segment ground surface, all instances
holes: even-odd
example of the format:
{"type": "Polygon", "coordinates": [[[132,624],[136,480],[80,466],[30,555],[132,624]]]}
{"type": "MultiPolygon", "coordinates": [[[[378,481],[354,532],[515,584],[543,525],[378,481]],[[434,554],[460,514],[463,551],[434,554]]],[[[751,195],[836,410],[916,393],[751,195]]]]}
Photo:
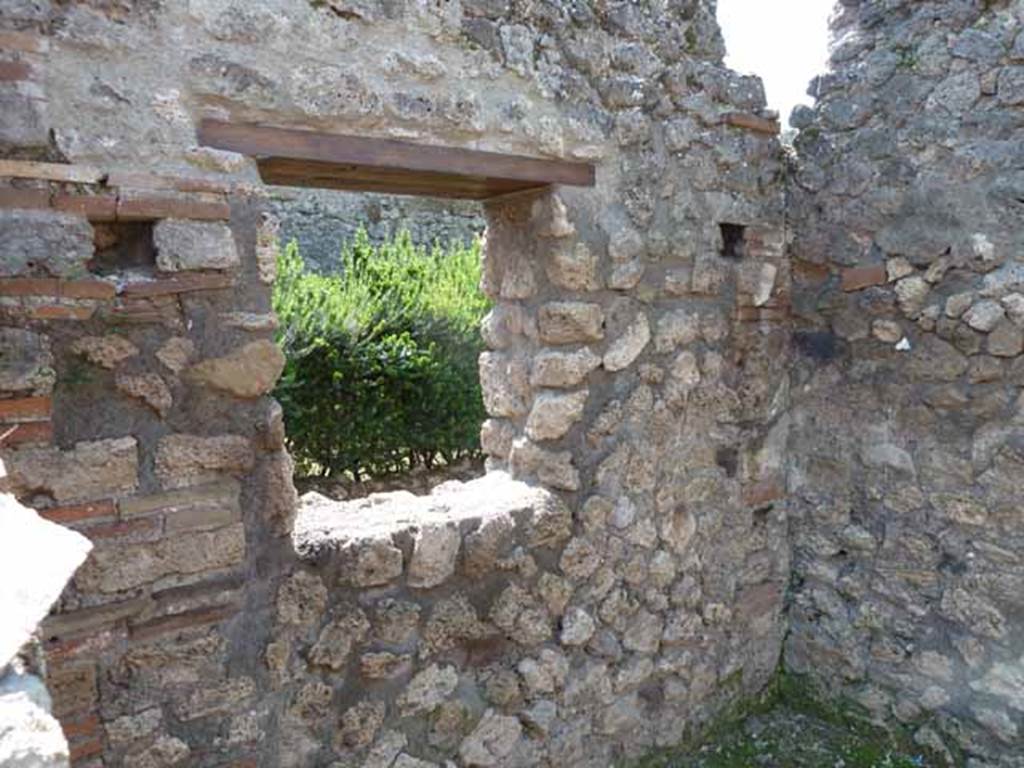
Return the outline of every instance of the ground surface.
{"type": "Polygon", "coordinates": [[[656,756],[642,763],[640,768],[932,768],[932,763],[924,756],[902,750],[886,737],[872,730],[780,707],[766,714],[753,715],[742,723],[712,738],[705,746],[678,754],[656,756]]]}

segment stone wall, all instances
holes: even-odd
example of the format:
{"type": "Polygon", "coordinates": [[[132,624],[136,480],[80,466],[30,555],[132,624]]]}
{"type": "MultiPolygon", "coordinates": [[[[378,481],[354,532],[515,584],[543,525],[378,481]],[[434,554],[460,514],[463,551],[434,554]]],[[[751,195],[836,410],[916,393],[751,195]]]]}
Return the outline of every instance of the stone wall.
{"type": "Polygon", "coordinates": [[[786,665],[857,699],[881,721],[906,723],[918,738],[959,765],[1020,765],[1024,723],[1024,524],[1019,513],[1024,501],[1024,399],[1024,227],[1024,3],[1016,2],[845,2],[835,17],[831,71],[812,84],[818,105],[795,112],[798,157],[790,185],[796,357],[789,474],[794,551],[794,587],[786,665]]]}
{"type": "Polygon", "coordinates": [[[712,3],[530,4],[469,0],[460,3],[194,0],[188,3],[15,3],[4,8],[2,97],[17,117],[0,128],[5,157],[63,163],[0,165],[4,422],[16,426],[3,440],[14,492],[48,517],[85,532],[96,548],[44,627],[48,684],[77,766],[252,766],[601,765],[674,742],[739,699],[759,692],[777,667],[784,632],[783,593],[789,572],[783,456],[786,434],[789,274],[784,249],[780,150],[758,81],[725,71],[712,3]],[[195,146],[195,123],[204,116],[595,162],[598,186],[499,199],[486,206],[485,288],[495,299],[480,367],[490,419],[482,428],[492,474],[421,501],[402,496],[338,507],[311,501],[291,526],[296,507],[279,410],[267,395],[280,369],[269,308],[274,226],[251,159],[195,146]]]}
{"type": "Polygon", "coordinates": [[[474,201],[445,201],[429,198],[337,192],[332,190],[300,189],[273,189],[271,211],[280,222],[279,238],[285,243],[295,240],[306,263],[313,268],[324,270],[336,269],[342,244],[352,240],[361,227],[365,229],[372,242],[381,242],[407,228],[415,243],[429,246],[437,242],[446,245],[453,241],[469,244],[484,231],[485,222],[481,205],[474,201]]]}

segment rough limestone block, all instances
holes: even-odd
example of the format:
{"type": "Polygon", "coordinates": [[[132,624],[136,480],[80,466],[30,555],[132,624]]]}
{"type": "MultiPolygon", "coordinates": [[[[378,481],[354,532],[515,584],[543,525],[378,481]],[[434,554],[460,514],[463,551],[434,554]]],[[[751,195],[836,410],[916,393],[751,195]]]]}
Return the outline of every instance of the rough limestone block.
{"type": "Polygon", "coordinates": [[[180,532],[154,543],[113,546],[96,549],[75,578],[80,589],[92,592],[112,593],[135,588],[174,574],[188,575],[221,569],[237,565],[243,560],[245,552],[245,534],[243,524],[238,523],[215,530],[184,533],[180,532]]]}
{"type": "Polygon", "coordinates": [[[540,308],[538,316],[538,327],[541,340],[548,344],[556,344],[587,343],[601,340],[604,336],[604,315],[600,306],[596,304],[577,302],[550,302],[540,308]]]}
{"type": "Polygon", "coordinates": [[[435,663],[423,670],[412,679],[398,702],[402,717],[432,712],[455,690],[458,683],[458,674],[453,666],[442,667],[435,663]]]}
{"type": "Polygon", "coordinates": [[[580,350],[572,352],[561,352],[554,350],[543,350],[537,354],[533,361],[530,378],[530,385],[537,387],[573,388],[583,382],[589,374],[600,366],[601,358],[594,354],[588,346],[580,350]]]}
{"type": "Polygon", "coordinates": [[[352,606],[323,628],[309,655],[310,663],[337,671],[344,670],[354,647],[364,640],[371,626],[362,610],[352,606]]]}
{"type": "Polygon", "coordinates": [[[107,334],[103,336],[85,336],[77,339],[69,346],[72,352],[83,356],[92,364],[108,369],[114,369],[122,362],[137,355],[140,350],[130,341],[119,334],[107,334]]]}
{"type": "Polygon", "coordinates": [[[541,448],[525,437],[515,440],[509,459],[513,475],[524,478],[534,476],[544,484],[557,489],[571,491],[579,490],[580,485],[579,473],[573,464],[571,451],[549,451],[541,448]]]}
{"type": "Polygon", "coordinates": [[[554,440],[562,437],[582,418],[584,408],[589,392],[585,390],[564,394],[557,392],[542,392],[535,399],[525,427],[526,433],[532,440],[554,440]]]}
{"type": "Polygon", "coordinates": [[[479,373],[485,408],[492,417],[513,417],[525,415],[528,409],[529,395],[528,371],[526,362],[520,358],[497,352],[484,352],[479,359],[479,373]]]}
{"type": "Polygon", "coordinates": [[[459,754],[464,764],[473,768],[492,768],[504,765],[522,736],[522,726],[517,718],[498,714],[493,710],[487,710],[475,729],[460,745],[459,754]]]}
{"type": "Polygon", "coordinates": [[[163,219],[154,226],[153,237],[156,253],[156,264],[160,270],[170,272],[206,269],[224,270],[238,267],[240,260],[232,233],[228,225],[218,222],[197,221],[174,219],[163,219]]]}
{"type": "Polygon", "coordinates": [[[30,393],[38,395],[46,395],[51,392],[56,381],[56,375],[50,341],[47,336],[18,328],[0,328],[0,390],[12,393],[30,393]]]}
{"type": "Polygon", "coordinates": [[[86,262],[93,257],[93,229],[85,218],[57,212],[40,210],[0,209],[0,277],[46,274],[55,277],[75,278],[86,273],[86,262]]]}
{"type": "Polygon", "coordinates": [[[0,147],[37,148],[48,147],[50,140],[49,127],[46,122],[43,111],[44,102],[27,94],[18,92],[9,88],[1,88],[0,93],[0,114],[4,114],[4,120],[0,122],[0,147]]]}
{"type": "Polygon", "coordinates": [[[116,385],[119,390],[128,396],[142,401],[162,417],[166,416],[173,403],[173,398],[170,390],[159,375],[150,373],[135,375],[127,375],[121,374],[116,377],[116,385]]]}
{"type": "Polygon", "coordinates": [[[461,537],[457,528],[452,525],[428,525],[422,527],[416,535],[413,552],[407,575],[409,585],[416,588],[429,588],[441,584],[454,573],[456,562],[461,544],[461,537]]]}
{"type": "Polygon", "coordinates": [[[9,459],[9,471],[14,487],[26,491],[50,493],[56,501],[61,503],[78,500],[93,500],[133,491],[137,486],[138,464],[137,441],[132,437],[76,443],[73,449],[45,448],[13,452],[9,459]]]}
{"type": "Polygon", "coordinates": [[[651,337],[650,327],[646,315],[640,313],[631,323],[624,333],[610,345],[603,358],[604,369],[611,371],[623,370],[633,363],[650,341],[651,337]]]}
{"type": "Polygon", "coordinates": [[[502,419],[486,419],[482,425],[480,435],[481,447],[485,454],[493,458],[504,460],[509,456],[516,433],[514,427],[509,421],[502,419]]]}
{"type": "Polygon", "coordinates": [[[274,214],[264,213],[258,226],[255,252],[258,272],[261,281],[266,284],[271,284],[276,280],[280,221],[274,214]]]}
{"type": "Polygon", "coordinates": [[[987,343],[989,354],[1000,357],[1014,357],[1024,352],[1024,330],[1009,320],[1003,320],[997,324],[988,337],[987,343]]]}
{"type": "Polygon", "coordinates": [[[573,243],[569,241],[557,241],[552,244],[546,268],[548,278],[554,285],[574,291],[586,292],[600,289],[601,285],[598,275],[598,257],[590,251],[585,243],[573,243]]]}
{"type": "Polygon", "coordinates": [[[285,361],[283,353],[271,340],[258,340],[249,343],[227,356],[202,361],[189,369],[188,376],[196,382],[242,398],[254,398],[270,393],[284,368],[285,361]]]}
{"type": "Polygon", "coordinates": [[[195,353],[195,347],[192,341],[184,337],[175,336],[168,339],[158,350],[156,356],[160,362],[174,373],[179,373],[188,365],[189,361],[195,353]]]}
{"type": "Polygon", "coordinates": [[[314,574],[303,571],[297,571],[282,582],[278,590],[276,601],[277,618],[282,624],[300,627],[310,626],[321,618],[327,603],[327,590],[320,578],[314,574]]]}
{"type": "Polygon", "coordinates": [[[572,646],[581,646],[586,644],[593,635],[597,625],[594,620],[587,612],[580,608],[574,607],[569,610],[562,619],[562,630],[560,636],[560,641],[563,645],[572,646]]]}
{"type": "Polygon", "coordinates": [[[700,317],[698,313],[681,309],[668,312],[658,320],[655,338],[655,348],[658,353],[667,353],[679,346],[690,344],[698,339],[700,335],[700,317]]]}
{"type": "Polygon", "coordinates": [[[237,435],[202,436],[186,434],[176,434],[163,437],[159,442],[156,455],[156,473],[166,488],[181,487],[194,484],[206,479],[214,479],[218,472],[243,473],[252,468],[254,461],[253,447],[248,439],[237,435]]]}

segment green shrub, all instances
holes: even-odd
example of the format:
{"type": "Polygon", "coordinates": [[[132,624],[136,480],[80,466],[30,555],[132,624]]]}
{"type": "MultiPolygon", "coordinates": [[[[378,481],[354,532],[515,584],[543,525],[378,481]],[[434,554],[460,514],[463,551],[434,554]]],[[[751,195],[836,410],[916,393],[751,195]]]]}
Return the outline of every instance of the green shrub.
{"type": "Polygon", "coordinates": [[[307,270],[294,241],[279,254],[279,272],[272,299],[280,321],[279,340],[288,362],[275,393],[283,408],[292,452],[300,474],[343,475],[359,480],[479,455],[479,428],[484,416],[476,361],[483,346],[478,327],[489,305],[479,289],[480,245],[451,244],[448,248],[415,246],[407,231],[376,247],[362,230],[354,240],[343,247],[339,274],[321,275],[307,270]]]}

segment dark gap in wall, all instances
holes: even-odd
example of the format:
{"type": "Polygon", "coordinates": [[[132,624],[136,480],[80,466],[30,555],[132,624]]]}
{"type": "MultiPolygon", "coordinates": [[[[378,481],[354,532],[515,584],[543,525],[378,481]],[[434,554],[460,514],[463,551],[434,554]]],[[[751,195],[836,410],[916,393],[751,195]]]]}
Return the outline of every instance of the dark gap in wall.
{"type": "Polygon", "coordinates": [[[754,527],[762,527],[767,523],[768,517],[774,508],[774,504],[770,504],[753,510],[752,516],[752,520],[754,527]]]}
{"type": "Polygon", "coordinates": [[[722,242],[722,248],[720,255],[724,258],[736,260],[742,259],[744,255],[745,226],[731,223],[720,223],[720,227],[722,242]]]}
{"type": "Polygon", "coordinates": [[[830,332],[824,331],[798,331],[793,334],[793,341],[797,350],[804,355],[819,362],[827,362],[839,356],[839,349],[838,338],[830,332]]]}
{"type": "Polygon", "coordinates": [[[738,467],[738,450],[733,447],[721,447],[716,450],[715,459],[717,465],[725,470],[728,477],[731,478],[735,477],[738,467]]]}
{"type": "Polygon", "coordinates": [[[144,272],[155,272],[156,254],[153,238],[154,221],[142,222],[125,222],[99,223],[94,225],[95,254],[89,265],[91,272],[100,275],[109,275],[127,271],[144,272]]]}

